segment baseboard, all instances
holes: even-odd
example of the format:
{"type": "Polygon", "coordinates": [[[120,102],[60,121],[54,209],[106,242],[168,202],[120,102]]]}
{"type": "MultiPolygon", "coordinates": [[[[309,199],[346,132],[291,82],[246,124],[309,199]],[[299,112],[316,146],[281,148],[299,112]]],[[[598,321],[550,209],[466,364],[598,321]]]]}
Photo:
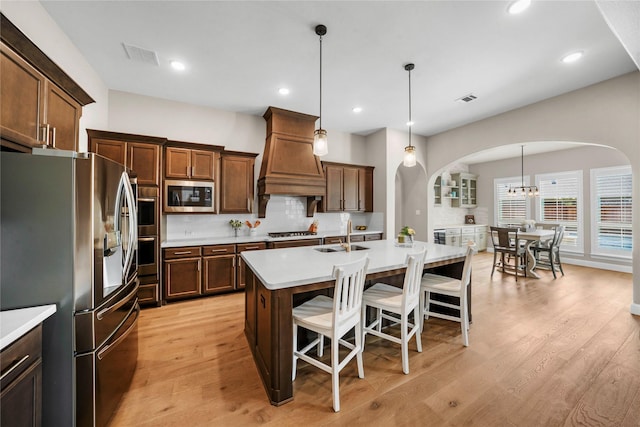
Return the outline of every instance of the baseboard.
{"type": "MultiPolygon", "coordinates": [[[[565,257],[567,256],[562,256],[561,260],[562,264],[569,264],[587,267],[620,272],[627,273],[632,273],[632,265],[624,265],[601,262],[571,258],[565,257]]],[[[493,253],[493,248],[488,248],[486,252],[493,253]]]]}
{"type": "Polygon", "coordinates": [[[640,316],[640,304],[632,303],[630,307],[630,313],[634,315],[640,316]]]}

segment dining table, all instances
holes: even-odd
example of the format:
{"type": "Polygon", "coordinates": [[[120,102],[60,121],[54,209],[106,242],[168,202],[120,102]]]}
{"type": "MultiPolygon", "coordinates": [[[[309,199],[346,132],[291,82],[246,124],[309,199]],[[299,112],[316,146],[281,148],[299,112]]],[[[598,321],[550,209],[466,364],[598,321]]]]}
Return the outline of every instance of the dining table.
{"type": "Polygon", "coordinates": [[[550,229],[536,229],[534,230],[524,231],[518,232],[518,239],[526,240],[525,247],[527,255],[526,272],[526,276],[538,279],[541,277],[535,272],[536,264],[536,259],[532,249],[533,244],[537,242],[543,242],[553,239],[555,231],[550,229]]]}

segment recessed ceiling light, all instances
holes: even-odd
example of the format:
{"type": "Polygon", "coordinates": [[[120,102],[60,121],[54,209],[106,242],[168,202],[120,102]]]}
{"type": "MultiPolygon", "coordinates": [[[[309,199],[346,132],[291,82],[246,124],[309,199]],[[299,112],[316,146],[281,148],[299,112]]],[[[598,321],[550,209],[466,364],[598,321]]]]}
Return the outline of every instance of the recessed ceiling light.
{"type": "Polygon", "coordinates": [[[508,8],[508,13],[513,14],[518,14],[522,12],[527,9],[530,5],[531,4],[531,0],[517,0],[510,4],[508,8]]]}
{"type": "Polygon", "coordinates": [[[282,95],[288,95],[290,92],[291,91],[287,88],[281,87],[283,88],[279,88],[278,93],[282,95]]]}
{"type": "Polygon", "coordinates": [[[362,107],[356,106],[357,107],[353,107],[352,111],[355,113],[359,113],[362,112],[362,107]]]}
{"type": "Polygon", "coordinates": [[[560,60],[564,63],[572,63],[577,61],[582,58],[583,54],[582,50],[577,52],[574,52],[566,55],[560,60]]]}
{"type": "Polygon", "coordinates": [[[181,62],[176,60],[172,60],[170,63],[172,68],[178,71],[182,71],[186,68],[184,63],[181,62]]]}

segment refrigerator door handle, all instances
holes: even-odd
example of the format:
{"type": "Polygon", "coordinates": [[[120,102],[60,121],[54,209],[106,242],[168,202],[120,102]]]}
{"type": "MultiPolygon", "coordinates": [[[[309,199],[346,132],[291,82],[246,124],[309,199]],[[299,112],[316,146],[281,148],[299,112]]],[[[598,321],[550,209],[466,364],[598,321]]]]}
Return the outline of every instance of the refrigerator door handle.
{"type": "Polygon", "coordinates": [[[123,188],[126,200],[129,207],[128,212],[128,227],[129,235],[128,246],[124,262],[123,271],[123,278],[126,278],[132,263],[136,245],[137,243],[137,216],[135,196],[127,173],[123,171],[119,188],[123,188]]]}
{"type": "Polygon", "coordinates": [[[104,316],[118,309],[131,300],[135,296],[138,291],[138,286],[135,286],[133,290],[127,295],[123,298],[119,299],[116,303],[99,311],[96,315],[97,319],[102,320],[104,316]]]}
{"type": "Polygon", "coordinates": [[[136,303],[135,309],[136,311],[135,315],[136,317],[134,321],[124,333],[118,337],[112,342],[110,343],[97,353],[98,360],[102,360],[106,355],[109,352],[123,340],[127,337],[137,324],[140,311],[140,306],[136,303]]]}

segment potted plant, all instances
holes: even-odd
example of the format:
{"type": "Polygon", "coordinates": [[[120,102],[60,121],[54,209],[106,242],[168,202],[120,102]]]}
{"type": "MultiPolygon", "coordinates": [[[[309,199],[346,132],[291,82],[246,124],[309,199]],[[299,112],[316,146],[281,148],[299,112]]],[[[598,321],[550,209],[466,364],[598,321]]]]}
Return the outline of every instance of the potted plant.
{"type": "Polygon", "coordinates": [[[413,236],[415,235],[415,231],[414,229],[410,227],[405,225],[406,226],[403,226],[398,235],[398,243],[405,243],[412,244],[413,242],[413,236]]]}
{"type": "Polygon", "coordinates": [[[234,231],[234,236],[237,237],[239,228],[242,226],[242,222],[241,221],[236,219],[233,219],[229,221],[229,223],[234,231]]]}

